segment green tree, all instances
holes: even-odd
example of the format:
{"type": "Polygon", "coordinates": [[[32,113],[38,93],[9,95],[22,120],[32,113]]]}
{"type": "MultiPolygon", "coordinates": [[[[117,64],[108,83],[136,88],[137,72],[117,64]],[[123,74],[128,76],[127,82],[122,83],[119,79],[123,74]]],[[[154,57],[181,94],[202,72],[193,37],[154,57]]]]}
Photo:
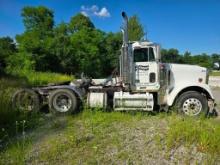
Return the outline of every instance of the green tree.
{"type": "Polygon", "coordinates": [[[183,59],[184,63],[188,64],[192,64],[193,63],[191,55],[192,54],[188,51],[186,51],[183,56],[183,59]]]}
{"type": "Polygon", "coordinates": [[[53,18],[53,12],[49,9],[45,7],[41,6],[37,7],[24,7],[22,11],[23,22],[25,26],[25,31],[23,34],[19,35],[16,36],[16,40],[18,44],[19,52],[24,54],[31,54],[31,56],[34,62],[35,66],[34,66],[36,70],[43,71],[50,70],[52,71],[56,64],[57,59],[51,53],[51,47],[53,39],[53,27],[54,23],[53,18]]]}
{"type": "Polygon", "coordinates": [[[16,51],[16,46],[12,38],[8,37],[1,37],[0,40],[0,68],[4,69],[6,67],[7,63],[7,58],[8,58],[13,55],[14,55],[17,50],[16,51]]]}
{"type": "Polygon", "coordinates": [[[31,54],[24,52],[17,52],[15,55],[11,56],[10,55],[8,59],[7,60],[8,64],[7,67],[7,71],[12,72],[14,73],[19,72],[22,70],[34,70],[34,65],[35,67],[34,63],[36,62],[34,62],[32,57],[31,54]]]}
{"type": "Polygon", "coordinates": [[[118,32],[119,33],[111,33],[111,32],[107,34],[106,33],[104,41],[101,46],[101,53],[105,55],[104,56],[102,59],[102,70],[104,71],[104,75],[107,76],[111,74],[113,70],[119,66],[119,57],[121,53],[120,50],[122,43],[122,34],[118,32]]]}
{"type": "Polygon", "coordinates": [[[170,49],[166,50],[168,49],[163,49],[161,50],[162,62],[171,63],[183,63],[183,60],[181,55],[180,55],[178,50],[176,49],[171,48],[173,49],[170,49]]]}
{"type": "Polygon", "coordinates": [[[53,15],[53,11],[43,6],[35,7],[31,7],[27,6],[29,7],[24,7],[22,10],[22,14],[21,14],[23,18],[23,22],[26,29],[26,31],[31,31],[36,30],[41,32],[45,32],[53,30],[52,29],[54,24],[53,15]]]}
{"type": "Polygon", "coordinates": [[[217,53],[213,54],[212,53],[211,57],[213,64],[215,62],[219,62],[220,64],[220,54],[215,54],[217,53]]]}
{"type": "Polygon", "coordinates": [[[84,16],[84,15],[80,13],[76,15],[71,18],[69,25],[70,31],[74,33],[75,32],[81,30],[83,28],[89,28],[94,29],[95,27],[94,25],[89,18],[89,17],[84,16]]]}
{"type": "Polygon", "coordinates": [[[102,68],[102,64],[101,59],[104,58],[100,52],[100,45],[102,44],[103,40],[104,33],[98,30],[94,29],[88,29],[84,28],[74,33],[75,34],[71,36],[71,44],[73,48],[73,52],[72,56],[74,57],[72,63],[76,63],[74,70],[74,72],[80,73],[83,72],[92,77],[100,77],[103,73],[102,68]]]}
{"type": "Polygon", "coordinates": [[[50,50],[51,50],[50,52],[57,60],[55,68],[53,70],[57,72],[69,73],[73,73],[75,66],[73,54],[74,54],[70,39],[69,26],[67,23],[61,23],[54,28],[54,35],[52,43],[50,50]]]}
{"type": "Polygon", "coordinates": [[[194,55],[193,58],[193,64],[195,64],[203,67],[210,68],[212,67],[212,62],[211,57],[204,53],[200,55],[194,55]]]}
{"type": "Polygon", "coordinates": [[[128,37],[130,41],[137,41],[141,40],[141,39],[144,35],[144,30],[142,25],[139,20],[139,18],[135,15],[131,17],[130,16],[128,23],[128,37]]]}

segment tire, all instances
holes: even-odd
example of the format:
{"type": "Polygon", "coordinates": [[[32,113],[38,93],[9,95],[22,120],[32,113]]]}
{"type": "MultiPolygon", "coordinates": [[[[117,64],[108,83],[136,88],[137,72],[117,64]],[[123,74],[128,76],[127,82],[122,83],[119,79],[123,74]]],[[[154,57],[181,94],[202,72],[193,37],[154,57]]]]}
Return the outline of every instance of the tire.
{"type": "Polygon", "coordinates": [[[176,107],[178,112],[181,114],[188,116],[206,116],[208,113],[208,102],[205,96],[204,96],[198,92],[194,91],[189,91],[180,95],[176,103],[176,107]]]}
{"type": "Polygon", "coordinates": [[[75,94],[71,91],[67,89],[59,89],[52,91],[49,97],[49,107],[51,111],[52,112],[56,114],[71,114],[77,110],[77,104],[78,106],[77,99],[77,98],[75,94]]]}
{"type": "Polygon", "coordinates": [[[40,108],[40,100],[38,94],[34,91],[30,89],[20,89],[13,94],[12,99],[12,108],[16,110],[19,110],[27,112],[39,112],[40,108]]]}

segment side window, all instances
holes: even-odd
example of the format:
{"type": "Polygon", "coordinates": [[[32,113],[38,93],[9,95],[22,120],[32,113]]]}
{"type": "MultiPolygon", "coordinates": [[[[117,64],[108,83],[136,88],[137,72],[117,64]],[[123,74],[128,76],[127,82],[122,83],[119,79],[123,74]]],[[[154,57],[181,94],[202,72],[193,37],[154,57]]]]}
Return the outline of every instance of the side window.
{"type": "Polygon", "coordinates": [[[154,52],[152,47],[148,48],[146,48],[136,49],[134,51],[134,62],[142,62],[155,61],[155,59],[154,52]]]}
{"type": "Polygon", "coordinates": [[[147,49],[143,48],[145,49],[141,48],[143,49],[135,49],[134,52],[134,62],[147,62],[148,60],[148,53],[147,49]]]}

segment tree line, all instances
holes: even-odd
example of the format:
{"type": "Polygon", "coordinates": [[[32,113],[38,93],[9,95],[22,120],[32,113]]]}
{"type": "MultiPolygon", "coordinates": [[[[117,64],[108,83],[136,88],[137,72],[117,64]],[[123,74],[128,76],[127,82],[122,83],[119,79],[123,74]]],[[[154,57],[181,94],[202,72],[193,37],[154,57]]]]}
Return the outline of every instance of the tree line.
{"type": "MultiPolygon", "coordinates": [[[[83,72],[92,77],[102,77],[111,74],[112,70],[118,66],[118,61],[120,53],[120,49],[122,44],[122,36],[120,32],[108,33],[96,28],[90,18],[85,16],[80,13],[71,17],[70,22],[62,22],[57,25],[54,22],[54,11],[43,6],[39,6],[37,7],[23,7],[21,14],[25,29],[22,34],[17,34],[14,41],[11,37],[0,37],[0,69],[6,71],[23,70],[46,71],[64,73],[78,75],[83,72]]],[[[162,49],[161,53],[163,62],[195,64],[210,68],[212,67],[213,62],[220,61],[220,54],[206,55],[208,54],[192,55],[189,51],[181,55],[177,49],[162,49]]],[[[129,18],[129,40],[140,40],[144,35],[144,30],[137,16],[135,15],[129,18]]]]}

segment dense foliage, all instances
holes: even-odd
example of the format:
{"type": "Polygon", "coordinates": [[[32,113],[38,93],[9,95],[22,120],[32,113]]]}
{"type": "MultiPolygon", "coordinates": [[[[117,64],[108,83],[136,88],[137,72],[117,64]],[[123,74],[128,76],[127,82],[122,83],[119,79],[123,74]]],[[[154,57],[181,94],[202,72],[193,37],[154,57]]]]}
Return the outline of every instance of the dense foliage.
{"type": "Polygon", "coordinates": [[[181,55],[177,49],[171,49],[165,50],[167,49],[162,49],[161,52],[162,56],[162,60],[163,62],[174,63],[186,64],[197,65],[209,68],[209,69],[213,68],[213,63],[216,62],[220,62],[220,54],[215,54],[209,55],[205,53],[200,54],[196,55],[193,55],[189,52],[188,51],[181,55]]]}
{"type": "MultiPolygon", "coordinates": [[[[16,36],[15,41],[9,37],[4,37],[0,38],[0,70],[14,71],[15,70],[25,70],[44,71],[64,73],[78,75],[83,72],[92,77],[103,77],[109,75],[114,68],[118,66],[118,61],[122,39],[120,32],[114,33],[107,33],[97,29],[89,18],[81,14],[71,17],[70,22],[66,23],[62,22],[56,25],[54,23],[54,16],[53,11],[43,6],[37,7],[24,7],[21,14],[25,29],[23,33],[16,36]]],[[[192,55],[188,52],[181,54],[175,49],[162,49],[162,62],[180,63],[195,64],[210,68],[211,68],[214,62],[220,61],[220,54],[206,55],[208,54],[192,55]]],[[[139,40],[143,37],[144,33],[143,27],[140,22],[137,16],[132,16],[129,20],[129,40],[139,40]]]]}
{"type": "Polygon", "coordinates": [[[143,27],[140,22],[138,17],[135,14],[133,17],[132,15],[129,19],[128,26],[129,27],[128,32],[129,37],[128,35],[128,37],[130,41],[140,41],[144,35],[144,31],[143,27]]]}
{"type": "Polygon", "coordinates": [[[5,68],[7,63],[7,59],[11,56],[15,54],[16,50],[16,46],[13,40],[14,39],[12,39],[9,37],[4,37],[0,38],[0,68],[4,68],[3,69],[5,68]]]}

